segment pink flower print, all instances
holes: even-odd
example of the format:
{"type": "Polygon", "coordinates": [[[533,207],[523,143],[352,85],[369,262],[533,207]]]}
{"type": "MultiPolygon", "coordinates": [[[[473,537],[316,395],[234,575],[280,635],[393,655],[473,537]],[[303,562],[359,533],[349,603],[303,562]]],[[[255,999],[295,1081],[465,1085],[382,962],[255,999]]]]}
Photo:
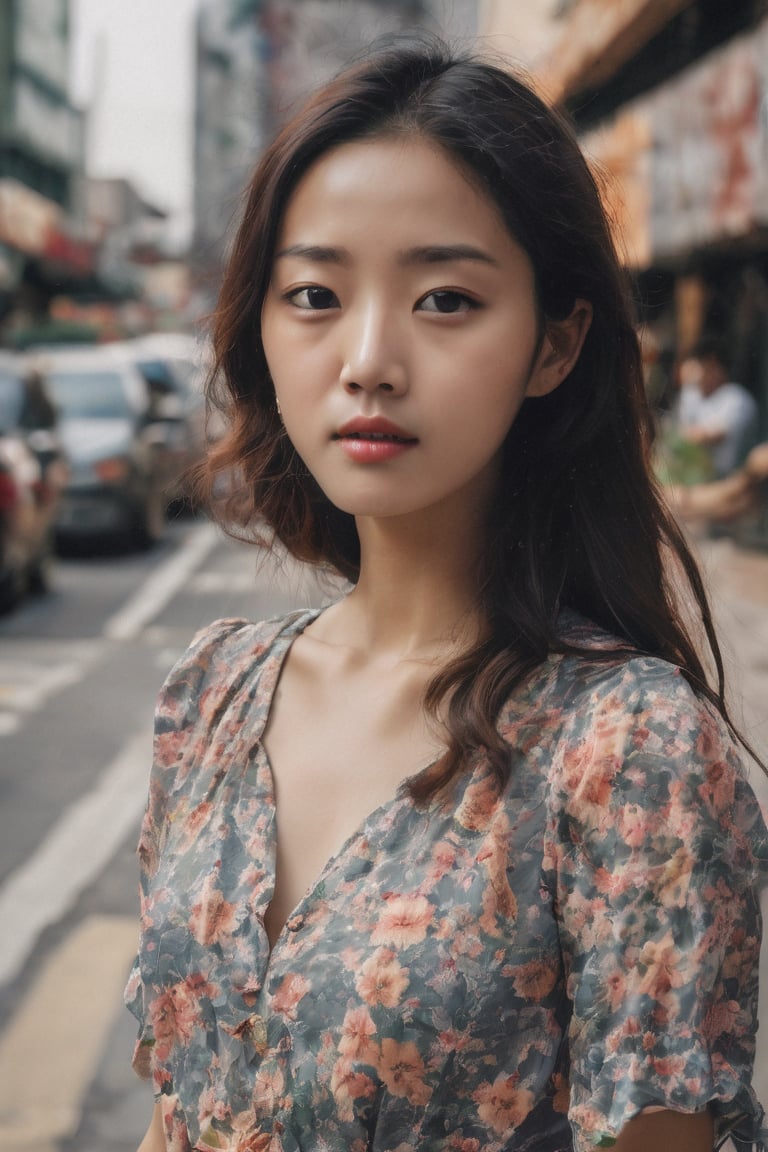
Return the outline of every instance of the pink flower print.
{"type": "Polygon", "coordinates": [[[664,908],[683,908],[687,905],[694,860],[686,846],[681,846],[670,858],[666,863],[661,874],[657,880],[658,899],[664,908]]]}
{"type": "Polygon", "coordinates": [[[166,1152],[193,1152],[189,1140],[187,1126],[183,1118],[176,1110],[177,1096],[173,1095],[161,1097],[161,1109],[163,1120],[166,1152]]]}
{"type": "Polygon", "coordinates": [[[607,756],[599,765],[595,765],[593,770],[586,774],[579,792],[579,797],[583,802],[601,808],[606,808],[610,800],[616,774],[620,764],[614,756],[607,756]]]}
{"type": "Polygon", "coordinates": [[[563,770],[564,774],[563,783],[564,790],[570,795],[575,795],[580,787],[586,772],[594,757],[593,741],[582,740],[574,744],[566,745],[562,757],[563,770]]]}
{"type": "Polygon", "coordinates": [[[514,968],[512,981],[516,994],[523,999],[534,1002],[541,1002],[554,988],[558,978],[558,973],[553,965],[540,960],[532,960],[514,968]]]}
{"type": "Polygon", "coordinates": [[[423,895],[394,897],[388,901],[371,936],[373,944],[390,944],[396,948],[404,949],[421,942],[425,939],[428,928],[434,917],[434,908],[423,895]]]}
{"type": "Polygon", "coordinates": [[[268,1133],[253,1133],[246,1136],[237,1143],[235,1152],[276,1152],[281,1145],[278,1137],[268,1133]]]}
{"type": "Polygon", "coordinates": [[[342,1035],[338,1045],[339,1052],[343,1055],[358,1062],[375,1064],[378,1054],[378,1047],[372,1039],[376,1034],[376,1026],[366,1006],[347,1010],[342,1027],[342,1035]]]}
{"type": "Polygon", "coordinates": [[[415,1044],[411,1042],[398,1042],[390,1038],[385,1038],[382,1043],[380,1061],[378,1070],[381,1078],[392,1095],[407,1098],[410,1103],[417,1106],[425,1106],[431,1097],[431,1090],[424,1081],[425,1067],[421,1056],[415,1044]]]}
{"type": "Polygon", "coordinates": [[[703,761],[711,761],[720,751],[721,742],[718,727],[713,718],[706,710],[701,709],[700,721],[696,743],[696,754],[703,761]]]}
{"type": "Polygon", "coordinates": [[[621,839],[631,848],[640,847],[646,840],[649,828],[649,813],[639,805],[635,804],[629,804],[622,808],[619,815],[619,824],[618,829],[621,839]]]}
{"type": "Polygon", "coordinates": [[[648,740],[651,734],[647,726],[639,726],[632,732],[632,741],[633,747],[637,750],[641,750],[648,740]]]}
{"type": "Polygon", "coordinates": [[[399,1004],[409,983],[408,971],[399,964],[393,951],[380,947],[363,965],[356,983],[358,993],[367,1004],[393,1008],[399,1004]]]}
{"type": "Polygon", "coordinates": [[[706,779],[699,787],[698,792],[702,799],[714,813],[722,813],[730,808],[734,802],[735,788],[734,774],[726,762],[720,760],[707,766],[706,779]]]}
{"type": "Polygon", "coordinates": [[[192,908],[190,918],[190,926],[193,937],[202,945],[207,946],[219,944],[232,933],[237,925],[236,914],[236,905],[225,900],[222,893],[216,886],[218,875],[218,870],[207,877],[203,885],[200,899],[192,908]]]}
{"type": "Polygon", "coordinates": [[[733,1034],[737,1029],[737,1025],[740,1013],[740,1006],[738,1002],[730,1000],[717,1002],[710,1008],[705,1017],[702,1027],[702,1035],[709,1041],[715,1043],[724,1035],[733,1034]]]}
{"type": "Polygon", "coordinates": [[[260,1109],[270,1112],[279,1106],[285,1090],[285,1082],[283,1073],[279,1067],[270,1065],[260,1068],[254,1080],[252,1094],[254,1101],[258,1101],[260,1109]]]}
{"type": "Polygon", "coordinates": [[[625,974],[621,967],[616,966],[602,974],[601,985],[604,996],[613,1012],[618,1011],[625,999],[627,987],[625,974]]]}
{"type": "Polygon", "coordinates": [[[187,852],[199,838],[209,821],[213,811],[213,804],[209,801],[201,801],[184,819],[179,847],[180,852],[187,852]]]}
{"type": "Polygon", "coordinates": [[[483,912],[479,920],[480,927],[490,935],[498,935],[499,931],[498,919],[508,922],[516,920],[518,911],[516,897],[510,886],[507,871],[509,863],[509,831],[507,819],[503,818],[494,821],[490,834],[477,858],[484,865],[488,879],[482,898],[483,912]]]}
{"type": "Polygon", "coordinates": [[[283,978],[272,1000],[272,1005],[275,1012],[283,1014],[289,1019],[296,1019],[296,1009],[300,1001],[310,990],[311,985],[301,974],[289,972],[283,978]]]}
{"type": "Polygon", "coordinates": [[[332,1070],[330,1087],[338,1108],[340,1118],[345,1122],[349,1123],[353,1121],[354,1115],[353,1103],[357,1100],[370,1098],[374,1095],[376,1090],[374,1082],[368,1075],[355,1069],[354,1064],[350,1060],[343,1058],[337,1061],[332,1070]]]}
{"type": "Polygon", "coordinates": [[[149,1007],[150,1019],[155,1038],[155,1052],[159,1060],[166,1060],[175,1045],[188,1045],[199,1022],[199,1000],[208,986],[203,983],[195,985],[185,980],[166,989],[158,996],[151,1000],[149,1007]]]}
{"type": "Polygon", "coordinates": [[[646,942],[640,953],[639,964],[645,971],[638,988],[639,993],[647,995],[654,999],[663,1000],[672,989],[682,986],[685,982],[685,976],[681,969],[683,957],[674,944],[671,932],[668,931],[660,940],[646,942]]]}
{"type": "Polygon", "coordinates": [[[479,831],[487,827],[499,800],[498,788],[494,780],[488,775],[479,780],[471,782],[467,787],[461,802],[455,814],[455,820],[464,827],[471,831],[479,831]]]}
{"type": "Polygon", "coordinates": [[[432,865],[427,871],[425,879],[432,885],[438,883],[440,879],[450,872],[455,863],[457,854],[454,846],[444,841],[440,841],[432,848],[432,865]]]}
{"type": "Polygon", "coordinates": [[[624,894],[634,886],[635,882],[630,870],[619,870],[611,872],[604,867],[599,867],[594,874],[594,888],[603,895],[615,898],[624,894]]]}
{"type": "Polygon", "coordinates": [[[533,1107],[534,1097],[530,1090],[518,1087],[517,1076],[506,1076],[500,1075],[493,1083],[483,1082],[473,1094],[473,1098],[478,1105],[478,1114],[481,1120],[498,1134],[502,1135],[519,1126],[533,1107]]]}
{"type": "Polygon", "coordinates": [[[676,1081],[680,1079],[685,1070],[686,1064],[686,1060],[683,1055],[679,1054],[658,1058],[652,1059],[651,1063],[653,1068],[660,1077],[674,1077],[676,1081]]]}
{"type": "Polygon", "coordinates": [[[700,818],[698,813],[692,810],[687,799],[688,785],[687,781],[677,780],[671,782],[669,788],[670,799],[662,814],[665,831],[686,843],[692,843],[700,818]]]}

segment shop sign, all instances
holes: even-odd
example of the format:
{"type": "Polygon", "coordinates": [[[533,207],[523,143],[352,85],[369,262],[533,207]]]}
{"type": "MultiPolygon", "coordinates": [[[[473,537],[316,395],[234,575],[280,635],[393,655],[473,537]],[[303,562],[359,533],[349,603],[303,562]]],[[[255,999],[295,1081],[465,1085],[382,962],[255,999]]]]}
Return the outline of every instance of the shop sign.
{"type": "Polygon", "coordinates": [[[612,119],[583,138],[584,149],[596,160],[598,178],[605,172],[605,198],[629,264],[639,269],[717,242],[746,235],[768,222],[768,19],[750,35],[740,37],[642,98],[630,103],[612,119]]]}
{"type": "Polygon", "coordinates": [[[44,253],[50,234],[59,227],[62,213],[59,206],[14,179],[0,179],[0,243],[8,244],[28,255],[36,256],[44,253]]]}
{"type": "Polygon", "coordinates": [[[61,230],[56,229],[51,231],[47,239],[44,252],[44,256],[47,260],[68,270],[81,274],[87,274],[93,270],[93,254],[90,245],[74,238],[61,230]]]}
{"type": "Polygon", "coordinates": [[[768,207],[765,196],[765,126],[761,113],[766,97],[765,73],[768,68],[768,22],[751,36],[740,38],[659,89],[649,100],[653,129],[652,243],[655,256],[675,255],[719,240],[746,235],[760,224],[768,223],[768,207]]]}

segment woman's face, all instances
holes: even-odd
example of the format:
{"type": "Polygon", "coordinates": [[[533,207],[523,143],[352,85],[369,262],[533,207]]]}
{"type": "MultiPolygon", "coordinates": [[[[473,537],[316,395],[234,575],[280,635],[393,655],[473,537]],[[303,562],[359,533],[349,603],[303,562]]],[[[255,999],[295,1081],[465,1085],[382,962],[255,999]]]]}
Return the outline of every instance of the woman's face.
{"type": "Polygon", "coordinates": [[[355,516],[403,516],[451,501],[475,514],[492,499],[502,444],[525,396],[552,390],[563,376],[552,371],[553,350],[547,339],[540,341],[533,272],[529,259],[506,229],[493,203],[475,188],[442,150],[417,137],[392,137],[344,144],[324,155],[302,178],[286,208],[262,315],[262,341],[286,429],[295,448],[331,502],[355,516]]]}

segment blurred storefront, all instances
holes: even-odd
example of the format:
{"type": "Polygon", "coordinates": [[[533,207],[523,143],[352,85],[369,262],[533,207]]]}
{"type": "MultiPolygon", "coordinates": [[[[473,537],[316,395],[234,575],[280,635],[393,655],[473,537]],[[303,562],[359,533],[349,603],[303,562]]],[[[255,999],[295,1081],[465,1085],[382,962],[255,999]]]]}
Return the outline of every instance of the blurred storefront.
{"type": "Polygon", "coordinates": [[[768,6],[761,0],[621,0],[543,0],[536,8],[546,25],[545,48],[534,50],[519,34],[516,43],[524,60],[527,56],[543,95],[571,111],[596,170],[616,225],[626,263],[636,274],[644,322],[668,366],[706,330],[726,337],[732,350],[734,375],[758,396],[768,436],[768,6]]]}
{"type": "Polygon", "coordinates": [[[69,43],[69,0],[0,0],[0,324],[13,313],[25,318],[46,314],[51,297],[91,277],[93,270],[93,251],[88,239],[85,219],[76,195],[84,154],[84,121],[82,113],[71,105],[68,94],[69,43]]]}

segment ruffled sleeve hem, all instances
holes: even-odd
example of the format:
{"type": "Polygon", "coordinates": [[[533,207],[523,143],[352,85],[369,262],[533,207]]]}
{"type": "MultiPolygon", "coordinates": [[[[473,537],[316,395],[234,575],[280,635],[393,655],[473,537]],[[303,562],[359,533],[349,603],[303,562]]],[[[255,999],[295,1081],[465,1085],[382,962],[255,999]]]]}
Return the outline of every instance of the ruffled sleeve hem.
{"type": "Polygon", "coordinates": [[[141,1079],[149,1080],[153,1077],[152,1060],[152,1053],[155,1041],[152,1029],[146,1019],[143,991],[138,958],[132,969],[124,993],[124,1002],[126,1006],[139,1023],[139,1030],[131,1063],[133,1070],[141,1079]]]}
{"type": "Polygon", "coordinates": [[[616,1143],[626,1124],[646,1109],[665,1109],[690,1115],[710,1109],[714,1118],[715,1134],[713,1148],[719,1151],[730,1139],[736,1152],[768,1152],[768,1129],[764,1112],[752,1089],[742,1085],[729,1096],[712,1083],[693,1092],[677,1081],[666,1090],[658,1083],[646,1084],[632,1080],[629,1068],[626,1076],[614,1084],[612,1098],[608,1101],[602,1086],[586,1102],[573,1104],[568,1113],[574,1136],[574,1152],[591,1152],[595,1149],[610,1148],[616,1143]]]}

